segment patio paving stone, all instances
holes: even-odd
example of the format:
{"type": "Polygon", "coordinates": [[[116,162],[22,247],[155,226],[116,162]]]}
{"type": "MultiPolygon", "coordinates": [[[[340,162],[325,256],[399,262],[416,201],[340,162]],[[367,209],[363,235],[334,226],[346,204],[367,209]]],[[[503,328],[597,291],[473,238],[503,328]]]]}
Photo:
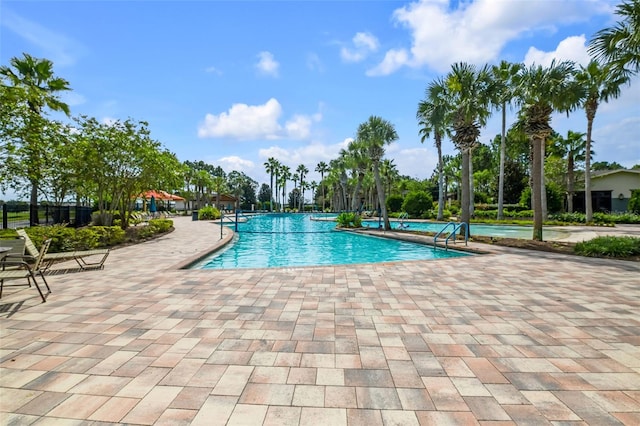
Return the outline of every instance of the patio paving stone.
{"type": "MultiPolygon", "coordinates": [[[[273,425],[608,425],[640,425],[640,263],[587,258],[480,245],[488,254],[455,259],[314,267],[228,270],[187,270],[179,268],[213,248],[219,241],[220,229],[216,223],[176,217],[175,231],[152,241],[112,250],[103,270],[76,271],[72,262],[55,266],[59,271],[46,277],[53,291],[44,304],[32,287],[6,287],[0,300],[0,424],[273,425]]],[[[625,226],[618,230],[640,235],[640,227],[625,226]]]]}

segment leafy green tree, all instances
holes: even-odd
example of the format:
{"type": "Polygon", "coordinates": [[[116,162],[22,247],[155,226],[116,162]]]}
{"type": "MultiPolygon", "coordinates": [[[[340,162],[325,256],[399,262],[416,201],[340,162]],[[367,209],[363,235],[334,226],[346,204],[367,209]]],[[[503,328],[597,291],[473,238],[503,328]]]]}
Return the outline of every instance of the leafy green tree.
{"type": "Polygon", "coordinates": [[[367,121],[359,125],[357,133],[357,139],[363,142],[367,148],[372,164],[373,172],[377,190],[379,204],[384,222],[384,229],[390,231],[391,227],[386,207],[384,189],[380,175],[380,165],[385,152],[384,145],[389,144],[398,139],[398,136],[394,126],[388,121],[376,116],[370,116],[367,121]]]}
{"type": "Polygon", "coordinates": [[[594,171],[613,170],[624,169],[624,167],[620,164],[616,162],[611,162],[611,163],[604,161],[599,161],[601,162],[596,162],[592,163],[591,168],[594,171]]]}
{"type": "Polygon", "coordinates": [[[542,196],[543,178],[543,170],[542,145],[552,133],[552,129],[550,125],[552,111],[569,111],[576,106],[579,99],[579,92],[572,78],[573,72],[573,62],[567,61],[557,63],[554,59],[548,68],[533,64],[524,70],[517,93],[519,102],[523,106],[521,112],[524,130],[532,142],[533,153],[532,166],[532,196],[534,215],[533,240],[543,241],[543,221],[542,196]]]}
{"type": "Polygon", "coordinates": [[[589,47],[589,53],[595,56],[596,59],[602,61],[612,67],[614,72],[619,72],[627,76],[635,74],[640,70],[640,0],[623,0],[616,8],[616,14],[621,17],[620,21],[616,22],[614,26],[598,31],[590,42],[589,47]]]}
{"type": "MultiPolygon", "coordinates": [[[[592,129],[598,106],[602,102],[607,102],[611,99],[617,98],[621,92],[621,86],[629,82],[629,76],[623,73],[610,66],[603,66],[593,60],[585,67],[581,66],[576,78],[582,90],[582,106],[585,111],[587,119],[587,126],[585,152],[591,152],[592,134],[592,129]]],[[[593,212],[591,196],[591,177],[590,156],[585,156],[585,205],[586,223],[592,222],[593,217],[593,212]]],[[[640,2],[636,2],[636,6],[640,7],[640,2]]],[[[640,29],[636,25],[636,30],[640,29]]],[[[640,38],[637,34],[635,38],[640,38]]],[[[639,11],[637,16],[640,17],[639,11]]]]}
{"type": "Polygon", "coordinates": [[[14,134],[13,141],[20,144],[18,159],[22,159],[20,166],[15,171],[22,171],[22,174],[30,184],[30,225],[38,225],[37,207],[38,201],[38,191],[46,164],[46,153],[49,149],[42,137],[47,125],[45,108],[52,111],[61,111],[69,116],[69,106],[60,100],[59,93],[70,90],[68,80],[55,76],[51,60],[35,58],[28,54],[24,53],[22,58],[13,57],[10,61],[11,66],[0,66],[0,72],[1,84],[7,86],[7,90],[13,92],[8,96],[14,101],[13,105],[21,104],[27,107],[21,109],[26,115],[22,123],[24,127],[14,134]]]}
{"type": "Polygon", "coordinates": [[[402,206],[402,210],[408,213],[412,217],[420,217],[427,212],[433,208],[433,200],[430,194],[424,191],[417,191],[408,193],[403,202],[402,206]]]}
{"type": "Polygon", "coordinates": [[[258,193],[258,197],[257,198],[259,203],[261,203],[263,209],[265,203],[270,203],[271,199],[270,188],[266,183],[260,186],[260,189],[258,193]]]}
{"type": "Polygon", "coordinates": [[[391,195],[386,199],[387,209],[391,212],[399,212],[401,211],[404,200],[403,196],[397,195],[391,195]]]}

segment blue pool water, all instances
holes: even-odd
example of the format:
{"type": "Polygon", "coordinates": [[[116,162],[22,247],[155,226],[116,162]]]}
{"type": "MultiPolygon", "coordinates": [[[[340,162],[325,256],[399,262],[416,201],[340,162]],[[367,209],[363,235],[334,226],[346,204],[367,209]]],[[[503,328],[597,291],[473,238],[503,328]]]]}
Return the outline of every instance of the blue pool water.
{"type": "Polygon", "coordinates": [[[335,230],[336,223],[332,221],[312,221],[310,215],[296,214],[269,214],[254,216],[246,222],[238,224],[238,231],[232,244],[214,253],[191,267],[197,269],[259,268],[368,263],[395,261],[433,259],[466,256],[467,254],[450,250],[446,251],[429,246],[389,239],[335,230]]]}

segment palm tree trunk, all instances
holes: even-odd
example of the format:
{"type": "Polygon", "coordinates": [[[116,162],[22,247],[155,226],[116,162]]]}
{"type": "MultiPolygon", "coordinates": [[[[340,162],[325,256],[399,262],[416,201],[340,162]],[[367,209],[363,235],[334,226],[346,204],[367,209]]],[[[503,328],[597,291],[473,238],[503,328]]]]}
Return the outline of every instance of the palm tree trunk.
{"type": "Polygon", "coordinates": [[[444,166],[443,162],[441,141],[439,135],[436,135],[436,144],[438,155],[438,180],[439,186],[438,203],[438,207],[437,220],[443,220],[444,202],[444,195],[446,190],[444,187],[444,175],[443,170],[444,166]]]}
{"type": "Polygon", "coordinates": [[[504,188],[505,161],[506,153],[506,106],[503,102],[502,109],[502,122],[501,137],[500,152],[499,177],[498,200],[498,207],[497,220],[503,220],[504,188]]]}
{"type": "MultiPolygon", "coordinates": [[[[467,227],[469,227],[470,217],[470,189],[469,187],[470,179],[469,175],[470,171],[469,165],[470,161],[470,149],[462,149],[461,174],[462,185],[461,194],[461,222],[467,223],[467,227]]],[[[464,228],[460,228],[461,235],[464,235],[464,228]]]]}
{"type": "Polygon", "coordinates": [[[573,205],[574,183],[574,158],[572,153],[569,153],[568,160],[567,180],[568,180],[567,184],[568,194],[567,205],[567,209],[569,213],[573,213],[573,205]]]}
{"type": "Polygon", "coordinates": [[[390,230],[391,227],[385,203],[384,190],[379,171],[379,167],[378,163],[374,161],[373,166],[373,171],[377,189],[379,206],[380,206],[381,213],[384,223],[384,230],[390,230]]]}
{"type": "Polygon", "coordinates": [[[591,194],[591,141],[593,118],[595,115],[595,110],[592,117],[587,114],[587,129],[585,151],[585,207],[586,223],[589,223],[593,221],[593,210],[591,194]]]}
{"type": "Polygon", "coordinates": [[[532,194],[531,198],[534,211],[533,240],[542,241],[543,237],[542,224],[543,226],[542,201],[542,181],[543,177],[542,166],[542,157],[541,159],[542,150],[541,146],[542,142],[542,138],[538,136],[533,136],[533,146],[532,177],[532,194]]]}
{"type": "Polygon", "coordinates": [[[472,149],[469,149],[469,160],[468,158],[469,166],[469,217],[472,217],[474,214],[474,187],[473,172],[472,153],[472,149]]]}
{"type": "Polygon", "coordinates": [[[547,201],[546,190],[546,183],[544,166],[545,160],[545,154],[546,140],[542,138],[542,142],[540,147],[541,169],[541,194],[540,192],[541,198],[541,209],[542,213],[543,221],[547,219],[548,215],[547,201]]]}

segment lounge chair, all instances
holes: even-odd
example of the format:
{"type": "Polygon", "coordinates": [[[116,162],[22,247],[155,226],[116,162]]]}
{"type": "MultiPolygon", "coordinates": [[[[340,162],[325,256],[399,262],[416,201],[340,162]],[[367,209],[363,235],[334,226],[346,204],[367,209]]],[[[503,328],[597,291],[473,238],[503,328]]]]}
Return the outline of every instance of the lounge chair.
{"type": "Polygon", "coordinates": [[[5,280],[28,279],[26,285],[31,286],[32,281],[41,296],[43,302],[46,302],[46,298],[36,280],[36,274],[41,277],[49,293],[51,292],[43,273],[42,265],[46,254],[51,243],[51,240],[46,240],[35,258],[34,264],[30,264],[22,260],[18,260],[15,258],[7,257],[0,262],[0,296],[1,298],[5,280]]]}
{"type": "MultiPolygon", "coordinates": [[[[109,254],[109,249],[94,249],[90,250],[73,251],[56,253],[45,253],[43,260],[44,264],[43,269],[45,271],[54,263],[57,261],[75,260],[83,271],[88,268],[102,269],[109,254]],[[91,262],[87,262],[84,258],[101,256],[98,260],[91,262]]],[[[17,233],[25,239],[26,252],[34,258],[38,253],[37,249],[28,235],[23,229],[18,229],[17,233]]]]}
{"type": "Polygon", "coordinates": [[[0,253],[0,259],[5,256],[9,256],[11,257],[16,256],[20,256],[24,255],[25,249],[25,239],[21,237],[6,239],[0,239],[0,246],[4,247],[8,247],[11,249],[7,252],[0,253]]]}

